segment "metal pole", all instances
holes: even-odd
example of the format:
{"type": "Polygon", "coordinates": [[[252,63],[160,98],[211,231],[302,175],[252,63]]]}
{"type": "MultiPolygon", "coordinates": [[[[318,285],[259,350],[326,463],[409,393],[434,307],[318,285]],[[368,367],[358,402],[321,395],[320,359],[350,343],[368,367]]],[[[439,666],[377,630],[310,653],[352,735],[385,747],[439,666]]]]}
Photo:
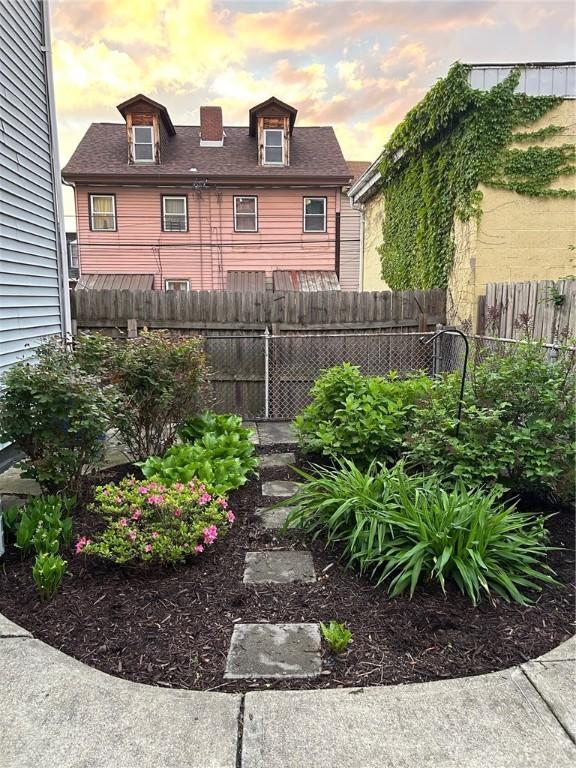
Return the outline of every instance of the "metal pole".
{"type": "Polygon", "coordinates": [[[265,419],[269,419],[269,355],[270,333],[268,326],[266,326],[264,336],[264,413],[265,419]]]}
{"type": "Polygon", "coordinates": [[[460,428],[461,418],[461,414],[464,398],[464,392],[467,369],[467,365],[469,352],[469,345],[467,337],[462,331],[455,329],[443,329],[434,334],[434,336],[427,340],[423,336],[421,340],[424,344],[435,343],[438,338],[444,334],[461,336],[464,340],[465,346],[465,351],[461,381],[457,418],[457,423],[455,431],[455,436],[458,437],[460,428]]]}

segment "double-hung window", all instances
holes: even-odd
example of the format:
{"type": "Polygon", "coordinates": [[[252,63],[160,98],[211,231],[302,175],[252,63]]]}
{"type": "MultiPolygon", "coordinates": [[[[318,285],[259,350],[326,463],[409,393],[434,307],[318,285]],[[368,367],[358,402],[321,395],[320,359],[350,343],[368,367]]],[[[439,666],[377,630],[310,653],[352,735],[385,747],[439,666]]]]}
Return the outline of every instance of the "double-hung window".
{"type": "Polygon", "coordinates": [[[114,195],[105,195],[89,194],[90,208],[90,225],[92,230],[99,231],[114,231],[117,229],[116,222],[116,203],[114,195]]]}
{"type": "Polygon", "coordinates": [[[304,224],[303,228],[305,232],[326,232],[326,198],[322,197],[308,197],[304,199],[304,211],[303,209],[304,224]]]}
{"type": "Polygon", "coordinates": [[[284,162],[284,137],[282,129],[264,129],[264,164],[273,164],[282,165],[284,162]]]}
{"type": "Polygon", "coordinates": [[[135,162],[154,162],[153,126],[133,126],[133,158],[135,162]]]}
{"type": "Polygon", "coordinates": [[[258,205],[256,196],[234,196],[234,228],[236,232],[256,232],[258,229],[258,205]]]}
{"type": "Polygon", "coordinates": [[[163,231],[187,231],[188,227],[187,199],[186,196],[162,196],[162,227],[163,231]]]}

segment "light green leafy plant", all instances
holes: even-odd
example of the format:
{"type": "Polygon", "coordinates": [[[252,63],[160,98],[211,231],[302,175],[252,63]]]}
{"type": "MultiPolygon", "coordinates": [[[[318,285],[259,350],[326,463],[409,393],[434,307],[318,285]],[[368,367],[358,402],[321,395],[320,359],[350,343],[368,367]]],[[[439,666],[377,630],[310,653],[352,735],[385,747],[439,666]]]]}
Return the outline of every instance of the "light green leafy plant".
{"type": "Polygon", "coordinates": [[[67,563],[60,555],[45,552],[37,555],[35,561],[32,572],[35,585],[41,600],[46,601],[52,599],[59,588],[66,570],[67,563]]]}
{"type": "Polygon", "coordinates": [[[323,637],[330,649],[335,654],[340,654],[346,650],[352,640],[352,632],[343,624],[333,620],[327,625],[320,621],[320,626],[323,637]]]}
{"type": "Polygon", "coordinates": [[[72,518],[70,514],[76,501],[75,497],[63,497],[55,495],[39,497],[31,497],[23,508],[12,508],[9,519],[11,528],[15,535],[16,546],[26,556],[32,548],[38,554],[46,553],[57,554],[61,544],[66,547],[70,546],[72,535],[72,518]]]}

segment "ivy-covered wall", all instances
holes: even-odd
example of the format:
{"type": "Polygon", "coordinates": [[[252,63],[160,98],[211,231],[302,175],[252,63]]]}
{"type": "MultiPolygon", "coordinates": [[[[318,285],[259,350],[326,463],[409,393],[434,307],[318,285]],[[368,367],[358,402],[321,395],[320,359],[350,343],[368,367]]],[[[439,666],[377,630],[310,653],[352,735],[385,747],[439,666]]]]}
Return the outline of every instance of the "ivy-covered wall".
{"type": "Polygon", "coordinates": [[[543,118],[560,106],[562,100],[555,97],[532,97],[514,93],[520,74],[516,70],[504,81],[487,92],[474,90],[468,84],[469,67],[456,63],[443,80],[438,82],[395,130],[382,155],[381,169],[385,212],[380,250],[382,278],[394,289],[448,287],[457,257],[456,231],[464,224],[481,221],[487,189],[504,191],[517,197],[545,200],[573,200],[576,195],[571,179],[576,171],[574,139],[566,134],[566,127],[543,118]]]}

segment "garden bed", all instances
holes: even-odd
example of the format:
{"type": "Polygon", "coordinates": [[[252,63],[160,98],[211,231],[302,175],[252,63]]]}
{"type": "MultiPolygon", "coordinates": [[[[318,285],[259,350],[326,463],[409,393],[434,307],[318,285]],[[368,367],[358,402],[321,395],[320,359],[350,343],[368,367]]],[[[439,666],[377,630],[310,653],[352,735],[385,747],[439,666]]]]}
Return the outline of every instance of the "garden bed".
{"type": "MultiPolygon", "coordinates": [[[[22,562],[13,547],[8,549],[0,576],[0,611],[45,642],[98,669],[133,681],[171,687],[243,692],[254,688],[319,688],[416,682],[479,674],[506,668],[533,658],[557,646],[573,632],[574,578],[574,515],[562,509],[548,521],[552,544],[564,549],[551,552],[548,558],[561,584],[545,588],[535,605],[527,607],[497,599],[483,601],[476,608],[450,584],[445,597],[437,586],[419,587],[411,601],[406,597],[390,599],[383,587],[376,587],[339,563],[336,549],[325,550],[320,542],[303,544],[296,532],[285,536],[258,528],[253,510],[275,501],[261,497],[259,480],[253,479],[243,488],[230,494],[230,503],[238,518],[229,534],[187,565],[161,569],[125,568],[66,552],[69,570],[58,593],[50,603],[39,602],[30,574],[30,561],[22,562]],[[234,622],[319,622],[333,619],[346,623],[353,632],[353,642],[348,652],[336,658],[325,652],[322,675],[314,679],[283,681],[224,681],[223,674],[234,622]],[[318,582],[311,584],[252,586],[242,584],[245,552],[286,546],[312,549],[318,582]]],[[[83,508],[75,513],[75,534],[91,535],[100,524],[83,508]]],[[[116,480],[133,469],[124,465],[101,475],[99,482],[116,480]]],[[[263,469],[260,479],[289,478],[290,469],[263,469]]]]}

